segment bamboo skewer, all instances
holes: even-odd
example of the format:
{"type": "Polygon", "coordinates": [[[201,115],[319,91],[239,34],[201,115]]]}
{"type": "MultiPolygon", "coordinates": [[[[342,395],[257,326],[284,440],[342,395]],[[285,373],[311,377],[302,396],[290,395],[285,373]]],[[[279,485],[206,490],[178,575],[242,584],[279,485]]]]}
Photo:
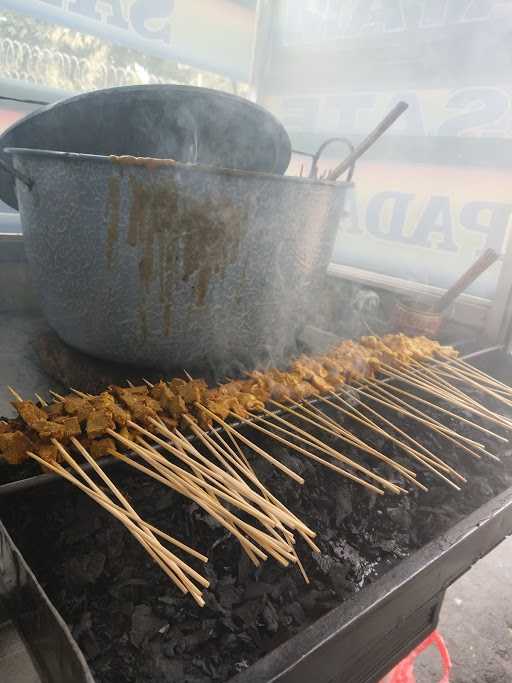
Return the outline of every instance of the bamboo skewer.
{"type": "Polygon", "coordinates": [[[428,401],[425,399],[393,385],[387,385],[391,390],[407,396],[412,399],[450,416],[457,419],[475,429],[490,436],[496,437],[500,441],[506,442],[508,440],[478,424],[443,407],[428,401]]]}
{"type": "MultiPolygon", "coordinates": [[[[184,584],[190,589],[188,578],[182,576],[182,569],[193,576],[207,588],[210,583],[191,568],[179,558],[161,545],[150,531],[146,531],[142,530],[143,535],[148,537],[148,542],[160,555],[164,555],[171,563],[171,568],[177,573],[184,584]],[[178,568],[174,567],[178,564],[178,568]]],[[[57,440],[53,439],[52,441],[67,462],[98,495],[105,496],[108,502],[112,504],[112,502],[101,490],[57,440]]],[[[143,521],[123,495],[103,472],[101,477],[120,502],[125,509],[120,512],[135,520],[141,526],[145,525],[143,521]]],[[[83,454],[87,452],[78,441],[80,447],[79,451],[83,454]]],[[[193,586],[191,592],[198,591],[197,587],[193,586]]],[[[103,471],[98,467],[98,474],[103,471]]]]}
{"type": "MultiPolygon", "coordinates": [[[[326,431],[328,431],[333,435],[376,457],[401,473],[408,478],[416,478],[416,474],[411,470],[378,451],[359,438],[354,435],[348,430],[342,427],[319,410],[312,406],[307,406],[290,399],[290,401],[296,408],[318,420],[327,427],[326,431]]],[[[315,394],[316,398],[329,403],[319,394],[315,394]]],[[[377,427],[378,432],[386,435],[386,433],[377,427]]],[[[270,414],[267,410],[264,414],[270,414]]],[[[284,408],[284,404],[279,404],[284,408]]],[[[288,408],[285,409],[289,412],[288,408]]]]}
{"type": "MultiPolygon", "coordinates": [[[[80,489],[124,524],[127,528],[139,541],[161,568],[178,587],[184,593],[190,592],[173,570],[174,566],[168,567],[168,562],[163,560],[161,556],[152,548],[153,543],[135,523],[131,521],[126,513],[123,513],[119,507],[114,505],[104,494],[100,495],[83,484],[59,464],[47,462],[32,452],[28,452],[29,457],[56,473],[80,489]]],[[[201,597],[197,595],[198,589],[190,593],[199,605],[203,607],[204,603],[201,597]]],[[[161,545],[160,549],[165,550],[161,545]]]]}
{"type": "MultiPolygon", "coordinates": [[[[451,396],[446,392],[436,388],[426,383],[417,381],[404,373],[396,371],[392,372],[385,369],[382,371],[389,376],[397,378],[406,383],[424,390],[432,394],[438,398],[440,397],[445,399],[477,414],[484,418],[487,417],[493,421],[504,424],[494,416],[489,415],[481,410],[473,407],[455,396],[451,396]]],[[[507,442],[509,440],[481,426],[480,427],[480,431],[484,431],[495,438],[503,442],[507,442]]],[[[460,417],[458,419],[466,419],[460,417]]]]}
{"type": "MultiPolygon", "coordinates": [[[[447,396],[447,400],[452,400],[457,399],[459,405],[468,409],[483,417],[487,416],[488,419],[507,428],[512,428],[512,422],[507,418],[492,411],[482,404],[445,379],[448,375],[453,382],[454,377],[444,371],[451,368],[446,363],[438,364],[435,369],[421,364],[417,362],[413,362],[413,367],[409,367],[403,371],[417,378],[421,370],[420,378],[421,382],[428,383],[436,393],[439,389],[447,396]],[[428,380],[422,375],[428,375],[428,380]]],[[[480,385],[476,384],[477,388],[481,389],[480,385]]]]}
{"type": "MultiPolygon", "coordinates": [[[[151,464],[156,472],[116,451],[110,453],[127,464],[140,471],[166,486],[193,500],[223,526],[233,533],[242,545],[255,565],[259,567],[259,559],[266,560],[268,556],[245,537],[225,518],[228,514],[233,518],[238,519],[224,508],[218,505],[209,497],[205,493],[200,491],[197,487],[187,486],[187,482],[172,476],[171,472],[151,459],[151,464]]],[[[132,444],[132,449],[146,460],[152,454],[136,444],[132,444]]]]}
{"type": "MultiPolygon", "coordinates": [[[[339,460],[361,472],[394,493],[404,493],[407,491],[396,485],[353,460],[329,446],[316,437],[296,425],[285,420],[281,417],[269,411],[266,411],[273,419],[284,424],[288,427],[299,433],[321,450],[323,450],[339,460]]],[[[309,418],[288,407],[276,401],[269,401],[274,405],[285,411],[295,415],[304,421],[311,423],[316,427],[323,427],[309,418]]],[[[324,431],[331,431],[324,428],[324,431]]]]}
{"type": "MultiPolygon", "coordinates": [[[[342,399],[333,392],[332,395],[349,407],[350,410],[345,413],[353,418],[357,415],[361,423],[372,430],[388,439],[393,441],[403,448],[408,453],[414,453],[414,449],[412,449],[398,439],[381,428],[373,421],[352,406],[349,402],[342,399]]],[[[336,428],[346,434],[351,434],[348,430],[343,428],[313,405],[307,407],[295,402],[293,403],[309,414],[317,414],[323,417],[323,420],[330,423],[336,428]]],[[[389,458],[388,458],[401,473],[410,477],[416,478],[416,473],[403,465],[389,458]]],[[[316,398],[338,410],[338,406],[319,394],[316,394],[316,398]]],[[[359,447],[359,442],[366,443],[357,437],[354,437],[354,446],[359,447]]],[[[418,481],[414,481],[415,484],[418,485],[418,481]]],[[[387,456],[382,457],[387,458],[387,456]]]]}
{"type": "MultiPolygon", "coordinates": [[[[258,423],[236,416],[242,421],[258,431],[293,449],[309,458],[318,462],[341,475],[365,487],[375,493],[381,495],[385,492],[368,482],[335,465],[304,449],[298,445],[291,442],[262,427],[258,423]]],[[[282,430],[286,432],[295,437],[292,432],[286,430],[282,430]]],[[[266,420],[260,420],[264,422],[268,424],[266,420]]]]}
{"type": "MultiPolygon", "coordinates": [[[[293,561],[298,560],[298,557],[293,549],[293,535],[288,532],[284,527],[281,527],[287,540],[286,545],[293,557],[293,561]]],[[[278,539],[281,543],[283,540],[274,527],[265,524],[265,526],[271,535],[278,539]]],[[[207,443],[210,443],[210,447],[213,451],[215,446],[219,450],[219,445],[214,442],[202,429],[203,435],[206,439],[207,443]]],[[[276,524],[277,527],[280,523],[276,517],[271,514],[271,518],[276,524]]],[[[220,447],[220,451],[228,458],[228,452],[220,447]]],[[[236,454],[230,449],[230,454],[237,462],[236,454]]],[[[241,477],[237,472],[233,470],[235,476],[241,481],[243,481],[241,477]]],[[[245,467],[241,468],[247,476],[249,473],[245,467]]],[[[201,429],[195,425],[194,426],[197,430],[201,429]]],[[[222,438],[221,441],[227,446],[222,438]]]]}
{"type": "Polygon", "coordinates": [[[48,405],[48,403],[37,393],[34,394],[42,407],[47,407],[48,405]]]}
{"type": "Polygon", "coordinates": [[[24,401],[23,400],[22,398],[17,392],[14,388],[8,385],[8,387],[7,385],[8,390],[15,399],[16,400],[20,402],[24,401]]]}
{"type": "MultiPolygon", "coordinates": [[[[394,493],[405,492],[404,490],[378,475],[334,449],[312,435],[293,424],[274,414],[267,410],[273,418],[302,435],[308,442],[346,464],[361,472],[394,493]]],[[[227,424],[220,418],[215,416],[216,421],[223,426],[227,424]]],[[[281,408],[288,410],[288,408],[276,403],[281,408]]],[[[252,425],[252,421],[244,420],[248,423],[252,425]]]]}
{"type": "Polygon", "coordinates": [[[483,381],[512,396],[512,387],[507,385],[460,358],[453,358],[447,361],[443,361],[449,364],[454,364],[460,367],[462,371],[472,375],[477,378],[479,378],[483,381]]]}
{"type": "MultiPolygon", "coordinates": [[[[400,409],[400,405],[413,412],[412,416],[429,426],[433,431],[470,454],[477,459],[481,459],[481,452],[494,459],[499,460],[494,455],[485,450],[483,446],[472,441],[461,435],[459,435],[416,408],[407,403],[389,391],[384,390],[382,386],[377,387],[373,387],[368,386],[366,395],[370,397],[371,399],[389,407],[400,414],[407,414],[406,410],[400,409]],[[469,447],[466,443],[473,443],[478,452],[469,447]],[[387,398],[388,402],[381,397],[387,398]]],[[[388,388],[399,391],[397,387],[388,385],[388,388]]]]}
{"type": "MultiPolygon", "coordinates": [[[[181,481],[176,482],[169,471],[163,475],[153,471],[141,464],[113,450],[112,454],[133,467],[159,481],[165,485],[174,489],[192,499],[201,507],[232,533],[240,542],[244,549],[248,546],[254,555],[263,560],[267,560],[267,555],[262,551],[247,538],[240,533],[235,526],[243,521],[224,508],[219,511],[219,508],[212,499],[200,494],[197,487],[187,486],[181,481]]],[[[148,451],[133,444],[133,449],[141,455],[145,459],[152,454],[148,451]]],[[[271,548],[264,548],[275,556],[275,551],[271,548]]]]}
{"type": "Polygon", "coordinates": [[[357,389],[361,394],[370,398],[374,401],[380,404],[388,407],[402,415],[406,415],[416,421],[427,426],[435,432],[453,440],[461,447],[473,453],[462,441],[469,443],[478,448],[483,450],[482,446],[466,437],[458,434],[449,428],[433,420],[417,409],[391,394],[393,400],[384,398],[378,394],[383,393],[386,397],[389,393],[380,387],[376,387],[369,385],[364,385],[365,389],[357,389]]]}
{"type": "Polygon", "coordinates": [[[279,461],[271,456],[232,427],[219,418],[214,413],[204,406],[199,403],[195,404],[213,419],[223,426],[226,431],[229,431],[235,435],[242,442],[270,462],[287,475],[302,485],[304,482],[303,478],[298,475],[279,461]]]}
{"type": "MultiPolygon", "coordinates": [[[[433,464],[427,461],[418,453],[412,449],[410,449],[410,454],[422,463],[426,468],[430,470],[454,489],[460,492],[460,487],[458,486],[438,470],[439,465],[433,464]]],[[[359,418],[355,415],[345,409],[322,397],[322,400],[326,401],[328,404],[346,414],[350,417],[359,421],[365,424],[365,420],[359,418]]],[[[343,402],[351,408],[351,405],[332,391],[333,396],[337,398],[338,401],[343,402]]],[[[377,431],[381,432],[386,436],[393,438],[388,433],[377,427],[377,431]]],[[[429,490],[422,484],[416,483],[424,490],[429,490]]]]}
{"type": "MultiPolygon", "coordinates": [[[[207,564],[209,558],[175,538],[156,528],[139,517],[127,500],[94,459],[76,438],[72,436],[71,442],[75,447],[84,457],[91,466],[116,496],[128,511],[137,516],[139,522],[150,530],[190,555],[207,564]]],[[[210,583],[203,584],[208,587],[210,583]]]]}
{"type": "MultiPolygon", "coordinates": [[[[266,508],[269,504],[258,493],[254,491],[245,483],[242,484],[228,475],[223,474],[223,478],[224,482],[237,489],[248,497],[261,507],[266,508]]],[[[301,528],[314,537],[314,533],[288,511],[282,508],[278,511],[275,511],[279,516],[284,517],[293,524],[301,528]]],[[[163,440],[140,427],[139,431],[152,439],[157,443],[171,452],[175,451],[163,440]]],[[[217,471],[222,472],[219,468],[202,456],[196,451],[197,455],[203,459],[217,471]]],[[[159,428],[163,434],[174,436],[171,432],[164,427],[159,428]]],[[[182,454],[182,457],[187,464],[191,464],[190,458],[182,454]]],[[[187,441],[188,447],[195,450],[191,444],[187,441]]],[[[208,474],[207,469],[203,473],[208,474]]]]}
{"type": "MultiPolygon", "coordinates": [[[[382,421],[416,446],[414,449],[410,447],[386,432],[387,431],[378,429],[384,435],[400,445],[414,458],[423,464],[440,469],[447,473],[449,473],[465,483],[467,480],[454,469],[400,428],[394,423],[372,408],[359,397],[360,404],[373,415],[382,421]],[[424,454],[418,451],[419,448],[424,454]]],[[[363,418],[369,419],[369,424],[379,428],[376,424],[353,406],[349,402],[344,400],[344,404],[350,406],[352,410],[363,418]]],[[[332,392],[333,397],[340,401],[343,399],[337,394],[332,392]]],[[[345,395],[349,395],[349,391],[340,388],[339,391],[343,391],[345,395]]]]}
{"type": "MultiPolygon", "coordinates": [[[[290,524],[303,534],[304,532],[308,535],[314,537],[314,533],[282,506],[278,511],[275,507],[271,510],[284,521],[284,523],[290,524]]],[[[260,507],[267,508],[270,504],[264,499],[251,489],[246,484],[242,485],[235,480],[229,478],[230,485],[238,489],[248,497],[258,503],[260,507]]],[[[176,451],[163,441],[143,428],[139,427],[140,431],[154,440],[165,448],[166,446],[170,448],[170,452],[176,451]]],[[[167,467],[176,468],[172,465],[165,459],[163,459],[167,467]]],[[[187,456],[183,456],[188,464],[193,464],[193,461],[190,461],[187,456]]],[[[118,436],[119,440],[125,439],[125,445],[129,445],[128,440],[118,436]]],[[[163,458],[159,454],[155,452],[154,457],[163,458]]],[[[269,524],[268,518],[264,520],[269,524]]],[[[193,448],[188,442],[188,447],[193,448]]],[[[170,431],[162,428],[162,431],[170,431]]]]}
{"type": "Polygon", "coordinates": [[[482,384],[477,382],[469,377],[463,375],[452,366],[447,365],[442,369],[437,369],[438,374],[453,376],[470,385],[475,387],[491,396],[505,405],[512,407],[512,401],[498,394],[490,388],[482,386],[482,384]]]}
{"type": "Polygon", "coordinates": [[[435,370],[419,363],[415,363],[416,368],[411,368],[407,370],[415,376],[419,375],[421,370],[421,379],[425,382],[424,374],[429,375],[429,384],[439,388],[449,397],[455,395],[458,399],[461,405],[481,416],[484,412],[488,419],[507,428],[512,428],[512,422],[507,418],[492,411],[482,404],[445,379],[447,375],[453,382],[454,377],[445,371],[441,366],[437,366],[435,370]]]}

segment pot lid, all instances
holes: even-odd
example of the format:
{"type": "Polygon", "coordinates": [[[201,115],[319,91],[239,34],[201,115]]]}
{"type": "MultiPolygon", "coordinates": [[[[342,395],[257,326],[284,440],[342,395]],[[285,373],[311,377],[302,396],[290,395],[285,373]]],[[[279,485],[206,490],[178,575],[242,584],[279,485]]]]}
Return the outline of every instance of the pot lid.
{"type": "MultiPolygon", "coordinates": [[[[283,174],[287,169],[291,154],[291,143],[284,127],[272,114],[260,106],[240,97],[210,89],[170,84],[124,86],[84,93],[38,109],[7,129],[0,138],[0,160],[12,167],[12,158],[3,151],[9,147],[39,148],[89,154],[142,156],[166,158],[236,169],[283,174]]],[[[0,167],[0,198],[13,208],[18,208],[13,176],[0,167]]]]}

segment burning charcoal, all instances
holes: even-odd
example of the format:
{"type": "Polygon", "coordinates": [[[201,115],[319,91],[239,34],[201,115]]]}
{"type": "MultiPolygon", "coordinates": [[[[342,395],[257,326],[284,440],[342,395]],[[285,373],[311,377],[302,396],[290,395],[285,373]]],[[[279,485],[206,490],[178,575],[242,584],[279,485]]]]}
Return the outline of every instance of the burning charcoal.
{"type": "Polygon", "coordinates": [[[316,553],[312,553],[312,557],[318,565],[320,569],[324,574],[328,574],[332,568],[336,563],[334,559],[328,555],[316,553]]]}
{"type": "Polygon", "coordinates": [[[132,617],[130,637],[131,642],[137,647],[139,647],[167,623],[154,615],[151,609],[148,605],[140,604],[135,607],[132,617]]]}
{"type": "Polygon", "coordinates": [[[72,583],[84,584],[93,583],[100,577],[103,572],[105,566],[106,556],[100,552],[93,552],[86,555],[73,557],[67,562],[66,569],[66,575],[72,583]]]}
{"type": "Polygon", "coordinates": [[[217,587],[218,598],[220,605],[227,610],[231,610],[234,604],[240,604],[243,593],[243,589],[237,588],[233,585],[220,580],[217,587]]]}
{"type": "Polygon", "coordinates": [[[352,513],[352,506],[351,491],[345,488],[343,489],[340,488],[336,493],[336,526],[339,526],[346,517],[352,513]]]}
{"type": "Polygon", "coordinates": [[[244,602],[241,606],[236,608],[234,612],[245,624],[249,626],[254,625],[262,609],[262,606],[259,601],[255,600],[244,602]]]}
{"type": "Polygon", "coordinates": [[[350,568],[345,565],[340,563],[336,563],[329,569],[329,577],[337,595],[342,596],[346,595],[347,592],[353,592],[354,588],[354,584],[347,577],[350,568]]]}
{"type": "Polygon", "coordinates": [[[250,600],[261,597],[271,592],[274,587],[270,584],[265,582],[250,582],[246,587],[244,595],[244,600],[250,600]]]}
{"type": "Polygon", "coordinates": [[[269,632],[274,633],[278,631],[279,625],[279,618],[275,608],[271,602],[267,601],[266,605],[264,607],[262,612],[262,616],[269,632]]]}
{"type": "Polygon", "coordinates": [[[294,622],[298,625],[300,625],[304,623],[306,619],[306,615],[302,606],[298,601],[295,601],[284,607],[285,613],[292,618],[294,622]]]}
{"type": "Polygon", "coordinates": [[[185,680],[184,675],[184,664],[182,660],[175,658],[170,658],[165,655],[160,642],[154,641],[144,648],[144,656],[141,660],[141,666],[138,673],[137,682],[142,681],[149,683],[181,683],[185,680]]]}

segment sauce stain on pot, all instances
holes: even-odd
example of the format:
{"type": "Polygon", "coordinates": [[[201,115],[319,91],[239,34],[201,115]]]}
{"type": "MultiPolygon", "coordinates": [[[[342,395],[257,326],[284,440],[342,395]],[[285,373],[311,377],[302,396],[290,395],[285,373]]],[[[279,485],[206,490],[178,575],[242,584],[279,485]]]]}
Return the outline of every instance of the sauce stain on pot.
{"type": "Polygon", "coordinates": [[[109,195],[107,207],[108,218],[106,248],[108,266],[111,267],[114,246],[118,238],[119,228],[120,200],[120,178],[117,176],[112,176],[109,180],[109,184],[108,193],[109,195]]]}
{"type": "MultiPolygon", "coordinates": [[[[234,205],[230,201],[223,204],[209,198],[200,200],[194,193],[180,193],[171,185],[172,179],[165,185],[151,185],[131,176],[129,180],[131,199],[127,238],[128,244],[133,247],[142,247],[139,265],[139,275],[144,288],[148,290],[155,276],[155,245],[158,250],[156,257],[161,304],[173,304],[168,300],[179,277],[186,282],[195,275],[195,304],[201,306],[205,302],[212,275],[223,276],[227,265],[236,261],[247,221],[248,209],[245,205],[234,205]]],[[[168,330],[170,326],[166,321],[165,325],[168,330]]]]}

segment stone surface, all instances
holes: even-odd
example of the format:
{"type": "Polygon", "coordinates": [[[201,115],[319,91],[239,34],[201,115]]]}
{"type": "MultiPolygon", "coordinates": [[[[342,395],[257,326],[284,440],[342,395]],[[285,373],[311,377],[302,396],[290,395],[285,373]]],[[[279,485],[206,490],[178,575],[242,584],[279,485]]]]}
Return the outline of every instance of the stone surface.
{"type": "MultiPolygon", "coordinates": [[[[512,536],[477,564],[448,590],[440,617],[439,631],[446,642],[453,664],[449,683],[509,683],[512,678],[512,536]]],[[[440,676],[439,656],[434,652],[430,651],[421,656],[416,667],[417,683],[438,683],[440,676]]]]}

